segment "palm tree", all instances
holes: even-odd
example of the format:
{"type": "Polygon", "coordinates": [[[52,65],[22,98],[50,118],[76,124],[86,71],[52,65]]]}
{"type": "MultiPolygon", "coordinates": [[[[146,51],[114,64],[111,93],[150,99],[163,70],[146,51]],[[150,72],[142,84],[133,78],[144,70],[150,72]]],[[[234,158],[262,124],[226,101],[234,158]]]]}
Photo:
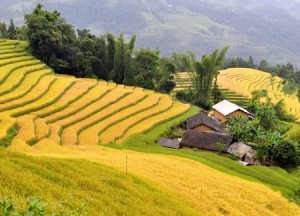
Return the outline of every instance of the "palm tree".
{"type": "Polygon", "coordinates": [[[204,108],[209,108],[210,106],[210,96],[214,78],[216,83],[218,75],[225,57],[226,53],[229,48],[229,46],[225,46],[219,53],[219,49],[217,49],[210,55],[205,55],[202,57],[202,61],[197,61],[195,64],[195,70],[196,72],[194,76],[194,80],[193,84],[195,88],[194,97],[194,103],[204,108]]]}

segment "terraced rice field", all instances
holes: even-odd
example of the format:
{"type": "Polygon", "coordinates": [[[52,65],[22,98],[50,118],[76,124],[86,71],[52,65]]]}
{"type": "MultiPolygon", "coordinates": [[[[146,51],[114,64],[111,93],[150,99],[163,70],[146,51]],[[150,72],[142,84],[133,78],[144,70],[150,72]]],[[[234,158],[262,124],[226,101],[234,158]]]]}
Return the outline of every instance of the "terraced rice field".
{"type": "MultiPolygon", "coordinates": [[[[173,93],[175,93],[178,91],[186,91],[193,87],[192,86],[193,78],[193,74],[190,72],[179,72],[181,73],[177,73],[174,80],[176,84],[176,86],[174,89],[173,93]]],[[[229,88],[220,86],[220,84],[219,83],[219,87],[223,94],[225,95],[226,99],[232,102],[246,101],[250,100],[242,94],[235,91],[229,88]]]]}
{"type": "Polygon", "coordinates": [[[285,107],[287,112],[293,115],[300,121],[300,104],[297,97],[296,92],[292,95],[285,94],[282,89],[283,89],[283,80],[278,77],[273,77],[268,73],[253,69],[239,68],[234,68],[221,71],[218,80],[218,84],[223,88],[227,88],[238,93],[247,97],[251,97],[251,92],[255,90],[267,90],[268,96],[272,101],[273,103],[277,103],[278,101],[283,99],[285,103],[286,107],[285,107]]]}
{"type": "Polygon", "coordinates": [[[44,65],[27,54],[23,51],[24,43],[0,40],[0,78],[0,139],[4,138],[9,130],[17,124],[19,129],[8,150],[0,148],[1,163],[0,188],[0,196],[15,195],[16,200],[23,200],[29,195],[43,197],[49,205],[51,213],[51,207],[73,195],[75,208],[82,206],[82,199],[90,198],[87,214],[92,215],[200,215],[300,215],[300,210],[296,204],[288,201],[283,195],[260,183],[239,178],[192,160],[168,155],[152,154],[108,148],[97,143],[104,144],[113,141],[120,144],[133,134],[144,133],[161,123],[176,118],[190,109],[190,105],[174,101],[167,95],[156,93],[152,91],[89,79],[78,79],[68,76],[57,75],[44,65]],[[43,157],[30,157],[10,152],[16,151],[35,156],[55,157],[55,159],[43,157]],[[9,50],[17,51],[8,58],[9,50]],[[13,55],[22,51],[25,55],[13,55]]]}
{"type": "Polygon", "coordinates": [[[20,130],[14,139],[19,140],[31,145],[39,143],[43,139],[47,138],[59,144],[68,145],[73,145],[77,144],[84,145],[98,144],[100,140],[103,144],[113,141],[121,142],[134,133],[142,133],[154,125],[186,112],[190,107],[188,105],[173,101],[169,96],[159,94],[139,88],[130,87],[91,79],[79,79],[69,76],[55,74],[47,66],[24,51],[24,43],[16,41],[10,41],[0,40],[0,114],[1,128],[0,139],[4,138],[8,130],[17,124],[20,130]],[[145,122],[153,118],[157,119],[147,126],[145,122]],[[140,129],[136,129],[136,124],[144,124],[140,129]]]}

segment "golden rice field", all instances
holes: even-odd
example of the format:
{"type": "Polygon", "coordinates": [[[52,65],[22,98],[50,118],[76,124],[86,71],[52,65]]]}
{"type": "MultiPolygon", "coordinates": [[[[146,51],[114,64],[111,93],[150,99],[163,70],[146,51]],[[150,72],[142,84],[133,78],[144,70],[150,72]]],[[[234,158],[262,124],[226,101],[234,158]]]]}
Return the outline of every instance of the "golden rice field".
{"type": "MultiPolygon", "coordinates": [[[[179,91],[186,91],[193,88],[192,83],[193,85],[193,73],[189,72],[178,72],[175,76],[174,82],[175,80],[176,85],[173,91],[173,93],[175,93],[179,91]]],[[[227,100],[229,100],[232,102],[248,101],[249,99],[243,95],[234,91],[233,89],[220,87],[221,92],[223,93],[227,100]]]]}
{"type": "Polygon", "coordinates": [[[251,97],[251,92],[255,90],[267,90],[268,96],[273,101],[271,102],[276,103],[280,100],[284,100],[287,112],[293,115],[300,121],[300,104],[297,97],[296,92],[292,95],[285,94],[282,89],[283,88],[282,79],[278,77],[273,77],[268,73],[261,71],[253,69],[243,68],[234,68],[221,71],[220,70],[220,74],[218,78],[218,84],[223,88],[227,88],[234,91],[247,97],[251,97]]]}
{"type": "MultiPolygon", "coordinates": [[[[130,87],[113,83],[109,83],[92,79],[81,79],[70,76],[54,74],[47,66],[24,51],[24,43],[16,41],[8,41],[2,40],[0,43],[0,116],[1,126],[0,139],[4,138],[8,130],[16,124],[19,126],[19,131],[15,138],[26,142],[29,144],[38,144],[42,139],[47,138],[64,145],[68,144],[71,145],[79,144],[90,145],[99,143],[100,138],[106,137],[100,142],[104,144],[113,141],[124,140],[133,133],[126,133],[137,124],[142,123],[152,117],[157,116],[157,123],[170,119],[189,110],[191,106],[173,101],[169,96],[159,94],[139,88],[130,87]],[[119,130],[109,131],[116,126],[122,125],[119,130]],[[160,116],[166,116],[164,119],[160,116]]],[[[142,126],[139,130],[133,129],[135,133],[141,133],[147,130],[142,126]]],[[[149,128],[153,127],[149,123],[149,128]]]]}
{"type": "MultiPolygon", "coordinates": [[[[188,213],[183,213],[185,215],[266,215],[295,216],[300,214],[300,208],[295,204],[290,202],[279,193],[274,191],[261,183],[252,182],[219,171],[195,161],[178,157],[156,154],[141,153],[128,150],[116,150],[100,145],[60,145],[55,142],[48,139],[44,139],[32,147],[29,147],[26,143],[15,139],[9,149],[12,151],[22,152],[34,156],[43,156],[59,158],[74,158],[87,160],[114,168],[123,173],[126,173],[126,166],[128,174],[133,175],[146,181],[151,185],[155,185],[156,188],[167,193],[173,200],[177,200],[182,205],[181,209],[193,209],[188,213]]],[[[89,165],[84,168],[89,170],[89,165]]],[[[160,198],[156,201],[160,202],[160,198]]]]}
{"type": "Polygon", "coordinates": [[[61,202],[73,196],[71,203],[77,209],[81,209],[83,200],[88,200],[88,207],[86,211],[88,215],[249,215],[300,215],[300,207],[289,201],[280,192],[276,192],[261,183],[246,180],[220,171],[196,161],[169,155],[153,154],[109,148],[104,144],[112,141],[120,144],[132,135],[146,132],[158,125],[186,113],[190,109],[190,105],[174,101],[167,95],[156,93],[152,91],[89,79],[78,79],[70,76],[56,75],[47,67],[23,51],[24,43],[0,40],[0,140],[6,137],[10,129],[18,125],[18,131],[7,150],[0,147],[0,198],[13,195],[20,206],[29,195],[42,197],[48,204],[49,213],[57,213],[54,207],[58,205],[65,210],[75,210],[70,206],[61,206],[61,202]],[[25,156],[11,151],[21,152],[30,156],[25,156]]]}

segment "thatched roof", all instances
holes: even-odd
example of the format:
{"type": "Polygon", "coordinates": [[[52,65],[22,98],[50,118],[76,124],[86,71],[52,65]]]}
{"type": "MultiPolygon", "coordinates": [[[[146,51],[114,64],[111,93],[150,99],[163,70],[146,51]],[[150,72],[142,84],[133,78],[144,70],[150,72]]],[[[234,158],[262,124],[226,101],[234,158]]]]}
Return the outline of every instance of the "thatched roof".
{"type": "Polygon", "coordinates": [[[158,144],[164,147],[172,148],[177,149],[181,148],[180,147],[180,141],[179,141],[176,139],[170,139],[162,137],[161,137],[159,141],[158,140],[158,144]]]}
{"type": "Polygon", "coordinates": [[[251,116],[254,114],[252,114],[243,108],[237,105],[226,100],[224,100],[218,103],[213,106],[213,109],[216,110],[225,116],[226,116],[238,110],[242,111],[251,116]]]}
{"type": "Polygon", "coordinates": [[[233,138],[230,136],[226,134],[217,132],[202,132],[194,130],[186,130],[182,139],[181,144],[183,146],[193,147],[201,149],[212,150],[217,152],[218,148],[215,143],[221,142],[225,144],[227,148],[226,147],[226,151],[228,147],[232,142],[233,138]]]}
{"type": "Polygon", "coordinates": [[[211,128],[216,131],[221,132],[223,132],[223,128],[220,121],[213,118],[209,116],[202,112],[192,117],[187,120],[187,129],[192,129],[202,124],[207,126],[211,128]]]}
{"type": "Polygon", "coordinates": [[[235,155],[241,158],[245,156],[244,155],[248,153],[252,148],[252,147],[241,142],[236,142],[229,146],[229,147],[227,151],[227,152],[235,155]]]}

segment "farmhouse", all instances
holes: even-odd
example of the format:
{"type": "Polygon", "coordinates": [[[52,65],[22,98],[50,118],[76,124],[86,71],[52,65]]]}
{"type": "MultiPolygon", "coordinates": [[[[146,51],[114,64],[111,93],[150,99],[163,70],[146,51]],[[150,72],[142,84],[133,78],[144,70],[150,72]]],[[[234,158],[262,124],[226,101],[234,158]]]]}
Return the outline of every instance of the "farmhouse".
{"type": "Polygon", "coordinates": [[[223,123],[225,122],[227,117],[241,117],[246,119],[250,119],[254,116],[251,113],[241,107],[226,100],[222,100],[224,101],[218,103],[213,106],[214,114],[214,116],[221,120],[222,124],[223,123]]]}
{"type": "Polygon", "coordinates": [[[220,121],[213,118],[209,116],[202,112],[200,112],[200,113],[188,119],[187,120],[187,129],[189,129],[199,131],[201,132],[208,131],[223,132],[223,128],[220,121]]]}
{"type": "Polygon", "coordinates": [[[233,139],[232,137],[226,134],[212,131],[204,132],[189,129],[185,131],[181,144],[183,146],[192,147],[196,148],[210,150],[215,151],[219,150],[216,144],[221,142],[222,143],[226,145],[226,150],[227,150],[233,139]]]}

